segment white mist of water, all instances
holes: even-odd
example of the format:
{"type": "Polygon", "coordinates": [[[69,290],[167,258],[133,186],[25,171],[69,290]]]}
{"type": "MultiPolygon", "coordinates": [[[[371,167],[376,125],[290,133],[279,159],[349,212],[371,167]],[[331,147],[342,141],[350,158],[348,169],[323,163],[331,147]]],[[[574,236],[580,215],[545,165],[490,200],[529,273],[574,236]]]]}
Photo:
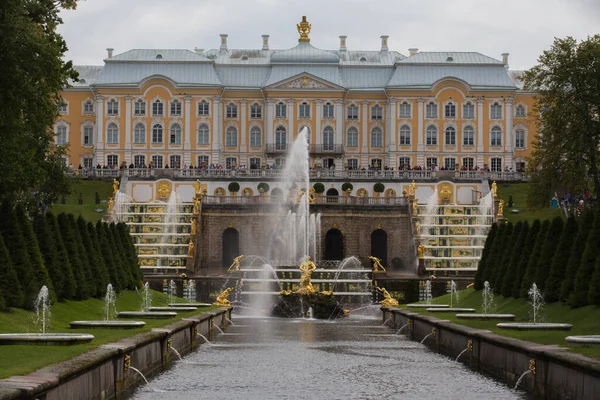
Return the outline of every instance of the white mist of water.
{"type": "Polygon", "coordinates": [[[427,304],[430,304],[432,299],[432,291],[431,282],[430,280],[426,280],[424,286],[424,292],[425,300],[427,304]]]}
{"type": "Polygon", "coordinates": [[[35,302],[36,321],[40,326],[41,332],[45,333],[49,326],[50,316],[50,306],[49,293],[48,288],[44,285],[39,292],[35,302]]]}
{"type": "Polygon", "coordinates": [[[542,295],[537,286],[534,282],[528,292],[529,300],[531,307],[530,316],[531,314],[531,319],[534,324],[538,322],[540,317],[540,313],[544,304],[544,300],[542,295]]]}
{"type": "Polygon", "coordinates": [[[129,195],[119,190],[114,196],[114,202],[112,212],[112,216],[113,220],[118,220],[122,219],[122,214],[127,211],[128,203],[132,203],[132,197],[129,195]]]}
{"type": "MultiPolygon", "coordinates": [[[[438,192],[436,188],[433,193],[429,198],[427,202],[425,210],[424,225],[429,225],[433,225],[435,221],[435,217],[438,213],[439,206],[438,203],[438,192]]],[[[425,229],[429,229],[431,226],[426,226],[425,229]]]]}
{"type": "Polygon", "coordinates": [[[142,311],[147,313],[152,305],[152,296],[150,290],[149,284],[150,283],[146,282],[142,290],[142,311]]]}
{"type": "Polygon", "coordinates": [[[482,301],[483,299],[482,307],[485,315],[486,315],[492,311],[494,303],[494,295],[491,287],[488,281],[484,281],[484,287],[482,291],[482,301]]]}
{"type": "MultiPolygon", "coordinates": [[[[161,254],[166,254],[173,253],[174,248],[168,249],[166,245],[173,243],[174,233],[178,233],[177,230],[180,214],[180,208],[182,200],[180,195],[173,191],[172,191],[169,196],[166,203],[164,219],[162,220],[165,224],[162,231],[161,242],[162,245],[160,249],[161,254]]],[[[157,261],[157,266],[160,267],[169,265],[162,265],[162,259],[159,257],[157,261]]]]}
{"type": "Polygon", "coordinates": [[[108,283],[106,290],[105,301],[104,307],[105,321],[109,321],[113,319],[117,313],[116,306],[116,295],[114,290],[112,284],[108,283]]]}
{"type": "Polygon", "coordinates": [[[172,304],[174,301],[174,297],[176,297],[177,289],[175,281],[171,279],[169,282],[168,289],[168,296],[169,304],[172,304]]]}
{"type": "Polygon", "coordinates": [[[459,299],[459,295],[457,290],[457,286],[455,282],[456,281],[451,280],[450,285],[450,307],[454,307],[454,304],[458,305],[459,299]]]}

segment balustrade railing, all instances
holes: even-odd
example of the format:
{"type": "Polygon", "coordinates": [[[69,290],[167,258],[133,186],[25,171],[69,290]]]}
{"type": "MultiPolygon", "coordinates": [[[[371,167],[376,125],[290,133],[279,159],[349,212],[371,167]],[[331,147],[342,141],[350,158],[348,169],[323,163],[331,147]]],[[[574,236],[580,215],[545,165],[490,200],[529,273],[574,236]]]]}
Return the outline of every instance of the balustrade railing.
{"type": "MultiPolygon", "coordinates": [[[[345,205],[370,206],[408,206],[408,199],[405,197],[368,197],[346,196],[317,196],[313,204],[330,206],[345,205]]],[[[278,196],[262,195],[260,196],[203,196],[202,203],[207,205],[244,204],[250,205],[267,204],[279,205],[284,204],[296,204],[283,196],[278,196]]]]}

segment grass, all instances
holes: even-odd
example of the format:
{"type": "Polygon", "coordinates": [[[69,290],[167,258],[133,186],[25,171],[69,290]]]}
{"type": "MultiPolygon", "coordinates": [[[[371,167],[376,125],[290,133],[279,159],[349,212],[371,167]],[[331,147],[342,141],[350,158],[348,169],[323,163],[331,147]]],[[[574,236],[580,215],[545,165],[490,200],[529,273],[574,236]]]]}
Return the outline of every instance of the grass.
{"type": "Polygon", "coordinates": [[[80,215],[87,221],[96,222],[102,219],[105,214],[108,207],[107,203],[95,204],[95,193],[98,192],[101,201],[103,200],[107,201],[112,195],[112,181],[86,180],[76,180],[73,185],[71,194],[66,199],[65,204],[54,204],[50,206],[50,211],[56,214],[64,212],[73,214],[76,218],[80,215]],[[83,195],[83,204],[80,206],[78,202],[80,193],[83,195]],[[97,209],[103,209],[104,211],[100,213],[93,211],[97,209]]]}
{"type": "Polygon", "coordinates": [[[527,221],[531,224],[535,219],[539,219],[542,221],[546,219],[551,219],[558,215],[564,217],[564,212],[560,209],[554,209],[550,208],[550,201],[549,199],[548,207],[540,209],[529,208],[526,201],[531,185],[528,183],[502,183],[498,185],[497,196],[504,201],[504,215],[508,221],[515,223],[519,221],[527,221]],[[514,202],[512,209],[520,210],[518,214],[511,213],[511,208],[508,208],[509,198],[512,194],[513,204],[514,202]]]}
{"type": "MultiPolygon", "coordinates": [[[[83,301],[68,301],[52,305],[52,311],[50,332],[92,333],[96,338],[90,343],[71,346],[51,346],[9,345],[1,346],[0,355],[0,379],[16,375],[22,375],[31,373],[43,367],[67,360],[98,347],[103,344],[114,342],[162,326],[170,324],[182,318],[202,312],[217,309],[212,306],[189,312],[179,312],[176,318],[165,320],[146,320],[146,324],[143,328],[123,330],[111,329],[70,329],[69,322],[76,320],[104,320],[103,306],[105,301],[98,299],[91,299],[83,301]]],[[[11,312],[0,313],[0,333],[14,333],[35,332],[34,313],[14,308],[11,312]]],[[[135,292],[125,291],[119,294],[116,302],[117,310],[141,310],[141,296],[135,292]]],[[[159,292],[153,292],[153,306],[166,306],[168,302],[168,296],[159,292]]]]}
{"type": "MultiPolygon", "coordinates": [[[[554,344],[566,347],[565,337],[572,335],[595,335],[600,334],[600,308],[596,306],[589,306],[573,309],[559,302],[544,305],[542,315],[544,322],[568,323],[574,325],[570,332],[562,331],[516,331],[499,329],[495,325],[500,321],[482,321],[460,320],[455,317],[454,313],[431,313],[421,309],[409,309],[412,311],[449,320],[454,323],[480,329],[487,329],[501,335],[542,344],[554,344]]],[[[523,299],[504,298],[500,295],[495,295],[494,313],[510,313],[516,316],[515,322],[530,322],[529,314],[530,306],[528,302],[523,299]]],[[[454,302],[455,307],[475,308],[477,312],[481,312],[482,292],[470,288],[459,292],[459,300],[458,305],[454,302]]],[[[583,348],[573,347],[568,350],[595,358],[600,360],[600,348],[583,348]]],[[[448,294],[432,299],[432,303],[445,304],[450,304],[450,295],[448,294]]]]}

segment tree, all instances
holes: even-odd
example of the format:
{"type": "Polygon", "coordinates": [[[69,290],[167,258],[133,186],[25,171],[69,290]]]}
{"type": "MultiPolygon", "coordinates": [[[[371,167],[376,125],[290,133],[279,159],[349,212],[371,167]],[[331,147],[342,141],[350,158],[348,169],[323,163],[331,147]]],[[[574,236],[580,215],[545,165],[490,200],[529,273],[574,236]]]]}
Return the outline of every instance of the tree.
{"type": "Polygon", "coordinates": [[[573,289],[576,275],[580,265],[582,253],[584,252],[589,233],[593,226],[594,220],[594,212],[590,209],[586,209],[580,217],[579,220],[580,221],[578,230],[572,246],[570,256],[566,268],[565,277],[561,285],[560,299],[563,303],[568,301],[573,289]]]}
{"type": "Polygon", "coordinates": [[[108,283],[108,277],[104,268],[104,263],[100,261],[100,257],[90,237],[86,221],[79,215],[76,222],[79,233],[87,256],[92,279],[91,283],[92,285],[91,290],[95,298],[96,297],[100,297],[105,293],[105,289],[108,283]]]}
{"type": "Polygon", "coordinates": [[[600,212],[596,212],[595,215],[594,224],[587,238],[585,249],[582,255],[580,265],[575,276],[574,287],[569,298],[569,305],[574,308],[583,306],[588,304],[588,295],[591,279],[595,269],[596,261],[598,257],[600,249],[600,212]]]}
{"type": "Polygon", "coordinates": [[[483,289],[484,285],[484,279],[485,271],[489,263],[489,255],[498,230],[498,226],[495,222],[491,227],[485,242],[481,258],[478,264],[478,268],[475,276],[474,283],[474,287],[477,291],[483,289]]]}
{"type": "Polygon", "coordinates": [[[533,223],[528,235],[522,251],[517,270],[516,278],[513,284],[511,293],[513,298],[519,298],[521,295],[521,285],[527,269],[528,264],[536,242],[538,234],[541,229],[541,223],[539,219],[536,219],[533,223]]]}
{"type": "Polygon", "coordinates": [[[598,257],[595,264],[594,271],[591,278],[589,287],[588,296],[588,304],[595,305],[600,305],[600,257],[598,257]]]}
{"type": "Polygon", "coordinates": [[[49,229],[47,217],[39,212],[34,218],[34,229],[39,246],[39,249],[43,257],[45,266],[52,283],[57,300],[60,301],[64,299],[65,274],[62,270],[62,265],[59,264],[57,246],[54,238],[49,229]]]}
{"type": "Polygon", "coordinates": [[[38,0],[34,1],[4,0],[0,6],[0,63],[2,70],[0,77],[0,134],[2,141],[0,148],[0,168],[3,172],[0,176],[0,202],[13,196],[29,197],[35,188],[37,198],[46,200],[55,199],[68,188],[68,179],[64,173],[66,168],[60,154],[62,150],[55,146],[52,128],[58,114],[57,105],[60,99],[60,92],[67,84],[69,79],[76,79],[77,75],[70,62],[62,60],[67,49],[64,39],[56,31],[61,21],[59,14],[60,8],[75,9],[76,0],[38,0]]]}
{"type": "Polygon", "coordinates": [[[527,221],[517,223],[513,237],[515,237],[515,242],[513,248],[512,248],[510,257],[507,263],[506,270],[502,282],[501,292],[504,297],[507,298],[511,296],[514,283],[518,273],[518,266],[523,248],[526,242],[529,232],[529,226],[527,221]],[[521,227],[519,227],[519,223],[521,223],[521,227]]]}
{"type": "Polygon", "coordinates": [[[102,287],[98,288],[97,294],[100,296],[104,296],[106,291],[106,287],[110,282],[110,278],[109,274],[104,258],[102,254],[102,249],[101,245],[100,240],[97,234],[96,227],[93,223],[87,221],[86,226],[91,243],[93,247],[93,251],[96,257],[96,267],[98,268],[98,272],[100,276],[99,281],[96,283],[102,285],[102,287]]]}
{"type": "MultiPolygon", "coordinates": [[[[60,228],[57,217],[51,213],[47,213],[46,218],[48,222],[48,227],[56,246],[57,256],[57,264],[60,268],[60,272],[63,277],[63,286],[60,292],[57,292],[57,297],[61,300],[67,300],[76,298],[77,285],[70,260],[68,252],[62,238],[62,234],[60,228]]],[[[56,286],[54,290],[58,290],[56,286]]]]}
{"type": "Polygon", "coordinates": [[[113,249],[110,245],[108,224],[100,221],[96,225],[96,232],[98,239],[98,241],[101,245],[101,249],[107,271],[108,271],[109,277],[112,284],[116,291],[120,291],[124,288],[119,270],[119,268],[115,259],[117,257],[113,253],[113,249]]]}
{"type": "MultiPolygon", "coordinates": [[[[501,292],[504,274],[505,274],[515,241],[516,237],[519,232],[515,232],[515,226],[509,221],[506,225],[504,238],[498,251],[498,256],[494,261],[493,277],[491,276],[490,284],[493,288],[495,294],[500,294],[501,292]]],[[[523,225],[519,225],[519,229],[523,225]]]]}
{"type": "Polygon", "coordinates": [[[124,289],[129,288],[132,286],[133,277],[132,277],[130,268],[126,253],[122,242],[119,236],[116,228],[116,224],[112,223],[108,225],[109,229],[109,238],[113,251],[117,256],[117,264],[121,275],[121,279],[122,285],[124,289]]]}
{"type": "Polygon", "coordinates": [[[550,220],[544,220],[537,236],[524,274],[521,282],[520,297],[527,298],[531,285],[535,282],[537,267],[542,249],[550,224],[550,220]]]}
{"type": "Polygon", "coordinates": [[[3,298],[5,302],[5,306],[12,307],[22,307],[24,298],[19,278],[10,258],[9,252],[1,235],[0,236],[0,260],[2,260],[2,266],[0,269],[0,290],[3,294],[3,298]]]}
{"type": "Polygon", "coordinates": [[[87,285],[86,281],[86,276],[83,265],[81,256],[79,253],[79,248],[73,225],[70,220],[69,215],[62,213],[58,215],[58,222],[62,239],[68,254],[69,261],[72,268],[75,285],[75,291],[74,300],[82,300],[89,297],[88,292],[86,289],[87,285]]]}
{"type": "Polygon", "coordinates": [[[77,225],[77,223],[73,214],[68,214],[68,219],[76,244],[81,264],[82,272],[84,277],[84,281],[80,283],[82,292],[85,298],[94,297],[96,288],[89,261],[87,251],[77,225]]]}
{"type": "Polygon", "coordinates": [[[373,191],[376,193],[383,193],[385,189],[385,185],[384,184],[380,182],[376,182],[373,186],[373,191]]]}
{"type": "Polygon", "coordinates": [[[550,223],[540,254],[537,267],[534,281],[535,281],[540,291],[543,293],[545,292],[545,285],[549,275],[552,263],[560,238],[564,224],[562,219],[560,216],[556,216],[550,223]]]}
{"type": "Polygon", "coordinates": [[[3,296],[1,289],[0,290],[0,311],[5,311],[6,309],[6,303],[3,296]]]}
{"type": "Polygon", "coordinates": [[[578,43],[574,38],[555,39],[553,46],[539,57],[538,64],[524,74],[524,89],[537,93],[534,118],[543,119],[543,123],[538,123],[539,135],[535,138],[529,166],[529,171],[532,183],[528,201],[531,205],[546,206],[558,186],[572,193],[580,193],[591,186],[596,198],[600,198],[600,126],[598,119],[600,102],[600,35],[596,35],[578,43]]]}
{"type": "Polygon", "coordinates": [[[229,192],[233,193],[237,193],[239,191],[240,187],[239,183],[237,182],[231,182],[230,184],[229,182],[228,188],[229,192]]]}
{"type": "Polygon", "coordinates": [[[545,285],[545,294],[544,292],[545,301],[549,303],[558,301],[560,297],[561,285],[565,277],[566,269],[571,253],[571,248],[573,247],[573,243],[577,235],[578,227],[577,219],[571,215],[567,220],[567,221],[560,237],[550,269],[549,275],[545,285]]]}
{"type": "Polygon", "coordinates": [[[126,224],[121,222],[122,223],[118,223],[116,227],[120,237],[124,245],[132,279],[133,288],[140,286],[143,278],[139,264],[137,252],[132,238],[130,234],[126,224]]]}
{"type": "Polygon", "coordinates": [[[498,259],[503,243],[505,236],[506,228],[507,224],[500,224],[497,232],[490,252],[489,259],[482,278],[483,282],[487,281],[491,283],[493,279],[495,272],[496,260],[498,259]]]}

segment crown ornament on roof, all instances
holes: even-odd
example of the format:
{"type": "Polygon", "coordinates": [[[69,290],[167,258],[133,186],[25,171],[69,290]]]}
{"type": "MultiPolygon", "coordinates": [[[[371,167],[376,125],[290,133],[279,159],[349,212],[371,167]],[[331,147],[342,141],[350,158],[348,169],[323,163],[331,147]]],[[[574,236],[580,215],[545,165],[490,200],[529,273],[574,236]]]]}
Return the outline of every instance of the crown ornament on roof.
{"type": "Polygon", "coordinates": [[[298,32],[300,35],[299,42],[310,42],[309,34],[311,30],[311,26],[312,25],[307,22],[306,16],[303,16],[302,19],[301,23],[297,24],[297,28],[298,32]]]}

